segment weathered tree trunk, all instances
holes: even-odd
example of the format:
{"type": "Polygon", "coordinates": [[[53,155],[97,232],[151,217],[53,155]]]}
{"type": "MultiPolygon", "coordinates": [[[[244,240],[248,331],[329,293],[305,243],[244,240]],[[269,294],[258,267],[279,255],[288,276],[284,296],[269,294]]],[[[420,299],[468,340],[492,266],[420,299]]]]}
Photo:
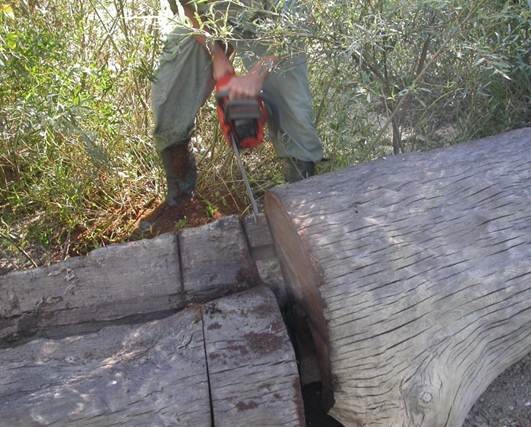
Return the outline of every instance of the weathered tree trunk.
{"type": "Polygon", "coordinates": [[[197,305],[166,318],[137,325],[108,326],[96,333],[57,339],[37,339],[13,348],[0,349],[0,427],[65,426],[173,426],[177,427],[238,426],[279,426],[302,427],[305,423],[295,356],[273,294],[261,287],[214,301],[203,306],[197,305]]]}
{"type": "Polygon", "coordinates": [[[347,426],[460,426],[475,400],[495,377],[531,350],[531,132],[529,128],[434,152],[402,156],[381,160],[277,189],[266,195],[266,210],[279,256],[289,280],[293,297],[309,317],[321,364],[323,379],[336,399],[330,413],[347,426]]]}
{"type": "Polygon", "coordinates": [[[157,425],[208,426],[211,420],[208,383],[200,309],[196,308],[183,311],[169,318],[134,326],[126,325],[106,327],[97,333],[55,340],[38,339],[21,346],[0,350],[0,427],[63,426],[104,426],[119,425],[138,426],[157,425]]]}
{"type": "Polygon", "coordinates": [[[193,229],[186,229],[178,234],[167,234],[153,239],[111,246],[93,251],[85,257],[76,257],[55,265],[26,271],[16,272],[0,277],[0,342],[16,339],[21,336],[58,331],[59,335],[95,330],[107,322],[155,315],[181,308],[192,302],[202,302],[255,285],[259,280],[255,264],[251,256],[243,227],[237,217],[228,217],[216,222],[193,229]]]}

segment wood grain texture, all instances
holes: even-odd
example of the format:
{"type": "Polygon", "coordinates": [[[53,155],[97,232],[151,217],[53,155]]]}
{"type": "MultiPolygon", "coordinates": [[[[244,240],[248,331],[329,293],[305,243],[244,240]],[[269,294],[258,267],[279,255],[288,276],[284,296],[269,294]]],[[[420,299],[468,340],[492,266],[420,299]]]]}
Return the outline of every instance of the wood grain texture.
{"type": "Polygon", "coordinates": [[[21,335],[31,334],[47,327],[114,320],[132,315],[162,311],[183,306],[185,302],[181,288],[179,260],[176,235],[168,234],[153,239],[111,246],[93,251],[84,257],[76,257],[52,266],[0,276],[0,339],[15,338],[21,335]]]}
{"type": "Polygon", "coordinates": [[[182,264],[183,288],[187,302],[205,301],[256,285],[259,281],[255,265],[250,255],[245,235],[238,217],[231,216],[203,226],[195,228],[184,229],[179,236],[182,264]]]}
{"type": "Polygon", "coordinates": [[[13,347],[0,349],[0,427],[67,426],[177,426],[181,427],[236,426],[304,426],[304,413],[296,359],[274,295],[264,286],[222,298],[203,305],[195,305],[163,319],[136,325],[107,326],[94,333],[58,339],[38,339],[13,347]]]}
{"type": "Polygon", "coordinates": [[[309,316],[316,339],[320,346],[322,368],[336,399],[331,414],[347,426],[460,426],[475,400],[496,376],[531,350],[531,129],[527,128],[433,152],[406,155],[373,162],[276,189],[266,195],[266,210],[281,261],[292,285],[291,292],[309,316]]]}
{"type": "Polygon", "coordinates": [[[211,391],[214,425],[218,427],[251,426],[304,426],[304,412],[295,355],[273,293],[263,286],[255,289],[214,301],[205,305],[203,314],[205,330],[206,350],[211,391]]]}
{"type": "Polygon", "coordinates": [[[252,217],[247,217],[243,219],[243,224],[249,244],[251,255],[255,262],[260,280],[274,292],[281,307],[284,307],[287,303],[287,295],[285,279],[275,249],[274,244],[267,219],[263,213],[257,216],[257,221],[252,217]]]}
{"type": "MultiPolygon", "coordinates": [[[[232,216],[201,227],[183,230],[180,234],[166,234],[153,239],[111,246],[96,250],[83,257],[76,257],[49,267],[13,273],[0,277],[0,344],[36,334],[54,337],[96,330],[117,320],[144,320],[152,318],[155,314],[183,308],[186,304],[205,301],[257,285],[260,281],[256,265],[253,259],[239,218],[232,216]]],[[[261,271],[279,281],[278,265],[260,265],[261,271]]]]}
{"type": "Polygon", "coordinates": [[[194,427],[209,426],[211,421],[208,384],[200,308],[191,308],[165,319],[134,326],[128,325],[107,327],[94,334],[70,337],[60,340],[38,339],[17,347],[0,350],[0,427],[67,426],[165,426],[194,427]]]}

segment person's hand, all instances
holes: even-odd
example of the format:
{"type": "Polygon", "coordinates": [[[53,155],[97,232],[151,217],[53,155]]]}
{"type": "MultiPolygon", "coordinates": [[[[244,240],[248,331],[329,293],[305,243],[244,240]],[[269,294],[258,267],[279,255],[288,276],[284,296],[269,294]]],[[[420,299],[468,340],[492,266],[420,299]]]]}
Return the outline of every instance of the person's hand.
{"type": "Polygon", "coordinates": [[[255,73],[250,73],[245,75],[233,77],[226,86],[219,89],[222,91],[227,91],[230,99],[252,99],[257,97],[262,89],[263,85],[263,78],[255,73]]]}
{"type": "Polygon", "coordinates": [[[234,74],[234,69],[230,61],[225,54],[223,50],[218,49],[213,56],[213,77],[215,81],[219,80],[219,79],[228,74],[234,74]]]}

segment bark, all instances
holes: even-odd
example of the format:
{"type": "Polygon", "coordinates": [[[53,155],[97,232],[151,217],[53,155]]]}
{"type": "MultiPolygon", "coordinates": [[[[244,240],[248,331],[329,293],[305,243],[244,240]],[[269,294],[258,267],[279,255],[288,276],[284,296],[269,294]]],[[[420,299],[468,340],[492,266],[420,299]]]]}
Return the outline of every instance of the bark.
{"type": "Polygon", "coordinates": [[[406,155],[373,162],[276,189],[266,195],[265,207],[279,256],[296,302],[308,317],[318,351],[323,378],[335,401],[330,413],[346,426],[460,426],[473,403],[493,379],[531,350],[531,127],[434,152],[406,155]]]}

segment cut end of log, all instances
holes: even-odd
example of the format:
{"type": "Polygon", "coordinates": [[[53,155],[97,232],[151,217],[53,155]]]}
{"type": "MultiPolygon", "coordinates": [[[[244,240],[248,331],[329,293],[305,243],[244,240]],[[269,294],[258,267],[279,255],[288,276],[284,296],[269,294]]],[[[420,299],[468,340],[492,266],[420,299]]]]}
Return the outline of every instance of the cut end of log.
{"type": "Polygon", "coordinates": [[[281,264],[287,278],[290,296],[307,317],[318,354],[324,387],[332,388],[334,404],[329,413],[345,425],[388,425],[459,426],[480,394],[496,376],[531,350],[530,264],[531,254],[530,228],[531,208],[531,128],[522,129],[429,153],[415,153],[372,162],[274,189],[265,196],[265,207],[281,264]]]}
{"type": "Polygon", "coordinates": [[[265,207],[274,239],[277,253],[281,262],[283,271],[294,295],[295,304],[300,304],[299,309],[307,321],[313,339],[318,361],[322,385],[322,404],[327,410],[333,405],[332,382],[330,364],[328,330],[324,316],[323,301],[320,295],[319,288],[323,282],[322,273],[314,261],[309,250],[305,245],[284,206],[273,191],[265,194],[265,207]]]}

